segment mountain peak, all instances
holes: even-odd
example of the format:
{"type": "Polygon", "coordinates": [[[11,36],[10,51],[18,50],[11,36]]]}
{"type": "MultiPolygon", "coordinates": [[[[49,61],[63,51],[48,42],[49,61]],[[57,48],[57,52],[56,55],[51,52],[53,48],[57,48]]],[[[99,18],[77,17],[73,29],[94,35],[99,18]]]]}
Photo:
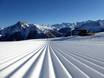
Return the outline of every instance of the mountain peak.
{"type": "Polygon", "coordinates": [[[18,21],[16,24],[16,25],[21,27],[24,28],[28,27],[30,26],[26,23],[28,22],[22,21],[18,21]]]}

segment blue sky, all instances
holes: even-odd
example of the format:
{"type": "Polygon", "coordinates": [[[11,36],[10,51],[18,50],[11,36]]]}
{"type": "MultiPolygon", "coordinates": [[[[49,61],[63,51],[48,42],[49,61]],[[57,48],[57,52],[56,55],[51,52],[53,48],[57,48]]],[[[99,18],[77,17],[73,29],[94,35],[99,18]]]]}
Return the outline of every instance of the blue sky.
{"type": "Polygon", "coordinates": [[[26,21],[30,23],[45,24],[52,24],[66,22],[75,22],[80,21],[91,20],[104,19],[104,0],[0,0],[0,25],[1,27],[6,26],[12,25],[13,24],[20,20],[21,21],[26,21]]]}

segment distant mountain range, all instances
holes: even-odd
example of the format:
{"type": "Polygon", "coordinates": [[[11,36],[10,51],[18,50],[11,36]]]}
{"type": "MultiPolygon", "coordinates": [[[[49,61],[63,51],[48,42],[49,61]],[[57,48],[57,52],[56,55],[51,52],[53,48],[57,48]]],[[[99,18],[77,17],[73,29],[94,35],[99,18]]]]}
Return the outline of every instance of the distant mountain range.
{"type": "Polygon", "coordinates": [[[36,24],[28,24],[24,22],[22,22],[20,21],[15,24],[5,28],[0,28],[0,41],[10,41],[21,40],[32,39],[47,38],[61,37],[65,37],[73,35],[80,35],[78,34],[82,31],[79,30],[86,30],[88,32],[95,33],[99,32],[103,32],[104,30],[104,20],[99,20],[95,21],[89,20],[88,21],[73,23],[68,23],[56,24],[52,25],[36,24]]]}

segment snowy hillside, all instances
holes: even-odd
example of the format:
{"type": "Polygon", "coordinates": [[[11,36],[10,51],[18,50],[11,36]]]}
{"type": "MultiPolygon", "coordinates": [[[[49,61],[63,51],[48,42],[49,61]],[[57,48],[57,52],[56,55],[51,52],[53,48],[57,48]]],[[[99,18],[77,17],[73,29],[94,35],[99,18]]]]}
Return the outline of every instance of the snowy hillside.
{"type": "Polygon", "coordinates": [[[104,78],[104,39],[100,41],[95,40],[95,38],[90,39],[92,38],[81,39],[81,37],[76,37],[78,39],[75,39],[75,37],[70,37],[69,39],[64,38],[60,39],[61,38],[51,39],[44,39],[28,40],[24,41],[6,42],[0,42],[0,78],[104,78]]]}

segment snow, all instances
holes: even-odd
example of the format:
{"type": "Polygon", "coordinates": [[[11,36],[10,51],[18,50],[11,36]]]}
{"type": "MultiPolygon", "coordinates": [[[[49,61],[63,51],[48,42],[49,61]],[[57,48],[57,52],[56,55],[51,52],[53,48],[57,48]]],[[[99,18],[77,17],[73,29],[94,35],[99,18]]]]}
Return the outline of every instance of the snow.
{"type": "Polygon", "coordinates": [[[61,38],[43,39],[27,40],[23,41],[5,42],[0,42],[0,78],[104,78],[104,37],[102,36],[99,39],[99,35],[102,35],[104,34],[103,33],[99,33],[92,37],[92,36],[81,37],[77,36],[75,37],[61,38]]]}
{"type": "Polygon", "coordinates": [[[55,29],[53,28],[55,27],[51,27],[50,25],[41,24],[43,25],[39,24],[41,25],[37,24],[34,24],[35,26],[45,33],[46,32],[49,30],[55,29]]]}
{"type": "Polygon", "coordinates": [[[0,36],[1,37],[2,37],[1,33],[0,36]]]}
{"type": "Polygon", "coordinates": [[[25,28],[30,26],[28,25],[30,24],[21,24],[21,27],[25,28]]]}

